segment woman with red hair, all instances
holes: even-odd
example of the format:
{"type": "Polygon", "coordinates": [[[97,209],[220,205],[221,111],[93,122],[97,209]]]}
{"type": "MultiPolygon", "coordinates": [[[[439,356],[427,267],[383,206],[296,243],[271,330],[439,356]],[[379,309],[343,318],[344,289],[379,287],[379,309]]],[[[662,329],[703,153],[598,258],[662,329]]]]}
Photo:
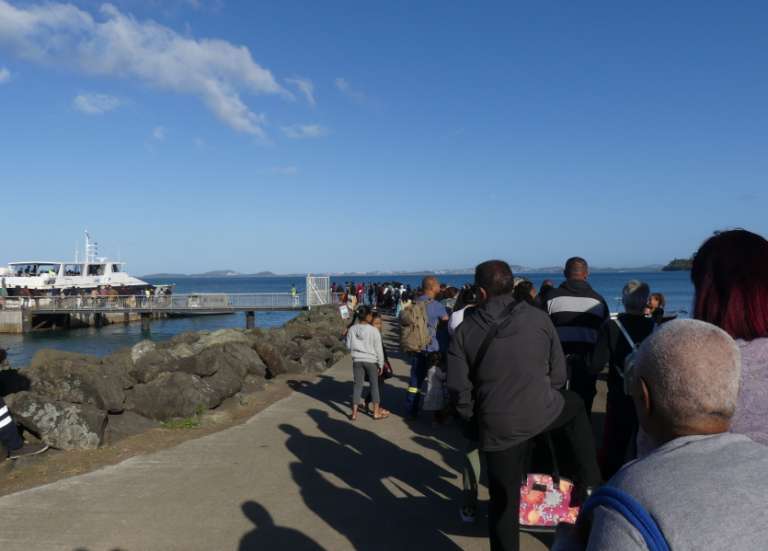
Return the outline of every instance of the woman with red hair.
{"type": "Polygon", "coordinates": [[[695,288],[694,317],[719,326],[737,340],[742,356],[741,384],[737,409],[731,427],[732,432],[744,434],[760,443],[768,445],[768,341],[768,242],[763,236],[741,229],[716,233],[702,245],[693,259],[691,277],[695,288]]]}

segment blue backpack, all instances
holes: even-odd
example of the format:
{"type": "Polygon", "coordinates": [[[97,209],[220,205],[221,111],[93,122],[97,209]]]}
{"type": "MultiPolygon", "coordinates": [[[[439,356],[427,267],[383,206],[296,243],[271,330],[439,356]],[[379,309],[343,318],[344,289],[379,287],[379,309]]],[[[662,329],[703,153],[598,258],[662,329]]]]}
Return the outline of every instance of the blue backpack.
{"type": "Polygon", "coordinates": [[[609,486],[603,486],[596,490],[582,507],[579,515],[584,516],[591,514],[596,507],[602,506],[614,510],[620,514],[633,526],[638,530],[644,539],[649,551],[670,551],[670,548],[663,534],[654,520],[645,508],[633,497],[620,489],[609,486]]]}

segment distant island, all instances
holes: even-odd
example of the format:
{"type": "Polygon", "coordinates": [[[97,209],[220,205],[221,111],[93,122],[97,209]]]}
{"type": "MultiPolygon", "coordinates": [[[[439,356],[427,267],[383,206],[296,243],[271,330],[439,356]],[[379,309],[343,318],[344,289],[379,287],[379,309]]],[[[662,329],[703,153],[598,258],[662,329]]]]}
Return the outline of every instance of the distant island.
{"type": "MultiPolygon", "coordinates": [[[[367,277],[413,276],[421,276],[434,275],[438,276],[457,275],[474,275],[474,268],[455,269],[382,271],[350,272],[312,272],[316,275],[324,275],[336,277],[362,278],[367,277]]],[[[281,277],[303,277],[307,274],[280,274],[270,271],[264,271],[253,273],[241,273],[234,270],[215,270],[196,274],[170,273],[155,273],[141,276],[146,279],[161,279],[170,280],[190,278],[230,278],[281,277]]],[[[677,259],[665,267],[659,264],[636,267],[617,268],[609,267],[593,267],[589,269],[593,273],[643,273],[689,269],[691,268],[669,268],[677,262],[690,262],[677,259]]],[[[540,267],[536,268],[519,265],[511,265],[512,270],[516,274],[536,273],[559,274],[563,271],[563,266],[540,267]]]]}
{"type": "Polygon", "coordinates": [[[251,274],[243,274],[233,270],[215,270],[197,274],[167,273],[157,273],[144,275],[143,278],[150,279],[172,279],[195,278],[211,278],[234,277],[275,277],[279,275],[269,271],[264,271],[251,274]]]}
{"type": "Polygon", "coordinates": [[[676,258],[662,268],[662,271],[668,272],[677,271],[690,271],[692,267],[693,258],[684,259],[686,258],[676,258]]]}

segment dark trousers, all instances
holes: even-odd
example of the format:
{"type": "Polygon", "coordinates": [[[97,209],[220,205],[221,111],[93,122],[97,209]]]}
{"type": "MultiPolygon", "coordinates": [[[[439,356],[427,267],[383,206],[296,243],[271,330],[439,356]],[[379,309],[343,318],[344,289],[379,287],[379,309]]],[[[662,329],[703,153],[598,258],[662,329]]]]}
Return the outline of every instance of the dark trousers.
{"type": "Polygon", "coordinates": [[[609,479],[629,460],[634,459],[634,441],[638,428],[638,422],[635,408],[631,397],[609,391],[606,407],[606,414],[603,437],[602,464],[602,473],[605,480],[609,479]]]}
{"type": "Polygon", "coordinates": [[[10,413],[2,397],[0,397],[0,443],[5,447],[6,451],[11,451],[22,447],[23,443],[21,439],[16,425],[12,418],[10,413]]]}
{"type": "MultiPolygon", "coordinates": [[[[519,522],[520,488],[523,477],[523,471],[530,441],[526,441],[505,450],[486,452],[490,496],[489,517],[489,532],[492,551],[519,551],[519,522]]],[[[578,468],[578,477],[577,482],[583,486],[598,486],[601,481],[600,473],[597,462],[591,426],[585,412],[582,400],[573,392],[565,390],[561,392],[565,400],[564,407],[560,414],[543,432],[558,430],[563,432],[569,444],[569,452],[573,457],[578,468]]]]}
{"type": "Polygon", "coordinates": [[[567,356],[568,370],[570,375],[569,382],[569,389],[574,392],[582,398],[588,418],[591,418],[591,414],[596,391],[597,375],[592,375],[587,371],[585,359],[582,356],[572,355],[567,356]]]}
{"type": "Polygon", "coordinates": [[[407,414],[414,417],[418,415],[420,403],[420,391],[428,370],[428,355],[425,353],[412,354],[411,361],[411,369],[406,401],[407,414]]]}

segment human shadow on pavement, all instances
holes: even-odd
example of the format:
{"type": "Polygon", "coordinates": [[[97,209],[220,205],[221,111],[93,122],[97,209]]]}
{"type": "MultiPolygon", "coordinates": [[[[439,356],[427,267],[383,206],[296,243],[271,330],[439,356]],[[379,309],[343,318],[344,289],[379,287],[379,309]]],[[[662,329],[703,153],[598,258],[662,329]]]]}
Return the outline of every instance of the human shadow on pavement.
{"type": "MultiPolygon", "coordinates": [[[[352,382],[340,381],[329,375],[320,375],[315,382],[303,381],[289,381],[288,383],[292,389],[315,399],[325,404],[332,409],[345,416],[351,414],[351,398],[353,387],[352,382]]],[[[407,392],[404,388],[385,383],[382,389],[382,406],[390,410],[393,415],[401,416],[404,414],[407,392]]]]}
{"type": "Polygon", "coordinates": [[[446,534],[485,535],[484,527],[471,527],[461,524],[458,515],[458,487],[450,482],[456,475],[418,454],[407,451],[377,435],[347,422],[333,419],[324,411],[310,409],[309,414],[325,437],[307,435],[294,426],[285,424],[279,426],[288,436],[286,447],[299,459],[289,467],[307,506],[330,526],[346,537],[354,548],[377,549],[460,549],[446,534]]]}
{"type": "Polygon", "coordinates": [[[301,532],[292,528],[277,526],[269,512],[260,504],[254,501],[248,501],[242,504],[242,510],[246,517],[254,523],[255,529],[242,537],[239,547],[239,551],[263,551],[271,549],[277,549],[283,551],[325,551],[325,549],[312,539],[301,532]]]}

